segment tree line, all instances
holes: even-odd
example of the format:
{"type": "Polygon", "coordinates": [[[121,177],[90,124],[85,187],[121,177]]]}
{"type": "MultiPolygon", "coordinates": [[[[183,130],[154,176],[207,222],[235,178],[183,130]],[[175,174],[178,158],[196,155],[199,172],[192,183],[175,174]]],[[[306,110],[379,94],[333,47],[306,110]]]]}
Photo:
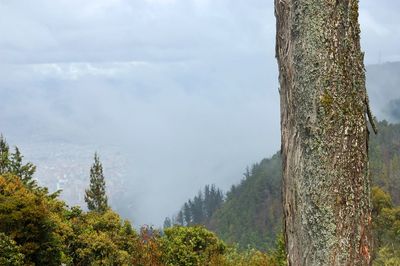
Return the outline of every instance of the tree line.
{"type": "MultiPolygon", "coordinates": [[[[85,265],[97,262],[113,261],[115,266],[124,261],[130,265],[134,261],[166,261],[165,252],[166,244],[162,242],[169,227],[168,222],[165,231],[145,226],[137,232],[130,223],[113,212],[107,201],[105,177],[102,172],[103,167],[97,154],[89,173],[90,179],[86,192],[87,204],[89,199],[93,201],[89,188],[94,187],[99,200],[92,206],[103,206],[97,209],[91,207],[87,213],[78,207],[70,207],[58,198],[58,193],[49,193],[46,188],[38,186],[34,179],[35,165],[25,162],[18,148],[10,149],[4,138],[0,137],[0,256],[10,261],[20,261],[24,266],[34,262],[38,265],[56,265],[60,262],[70,265],[85,265]]],[[[271,259],[274,248],[284,250],[280,234],[282,227],[282,218],[280,198],[281,159],[278,153],[271,158],[265,159],[246,170],[240,183],[232,186],[225,195],[214,185],[207,185],[194,197],[186,202],[178,212],[182,213],[179,225],[189,226],[186,230],[178,225],[176,218],[170,219],[172,228],[167,241],[182,241],[174,237],[184,238],[188,236],[196,238],[201,231],[192,231],[194,225],[204,225],[207,229],[216,232],[215,238],[223,241],[227,247],[232,244],[238,244],[235,257],[243,259],[249,245],[253,252],[260,250],[268,253],[253,253],[271,259]],[[186,209],[186,220],[184,215],[185,205],[186,209]],[[201,215],[192,214],[201,211],[201,215]]],[[[399,204],[400,186],[400,171],[397,160],[400,156],[400,125],[383,121],[378,123],[380,134],[370,138],[369,160],[373,187],[372,192],[372,217],[374,250],[371,252],[375,265],[400,265],[400,243],[398,235],[400,220],[399,204]]],[[[192,258],[198,258],[190,245],[181,243],[181,247],[191,251],[192,258]]],[[[221,257],[233,255],[228,248],[221,257]]],[[[2,265],[18,265],[17,263],[7,264],[0,261],[2,265]]],[[[184,254],[179,258],[184,260],[184,254]]]]}
{"type": "MultiPolygon", "coordinates": [[[[279,152],[270,158],[262,160],[246,170],[240,183],[232,186],[226,194],[220,207],[213,213],[212,217],[203,223],[207,228],[217,233],[220,238],[228,243],[237,243],[241,249],[245,249],[249,246],[260,250],[267,251],[275,248],[277,239],[282,229],[282,222],[283,218],[281,202],[281,156],[279,152]]],[[[381,121],[376,124],[379,129],[379,135],[370,135],[369,144],[369,161],[372,192],[372,206],[373,244],[374,248],[371,252],[371,256],[375,265],[400,265],[400,238],[398,238],[400,219],[399,213],[400,199],[400,124],[390,123],[386,121],[381,121]]]]}
{"type": "Polygon", "coordinates": [[[186,202],[183,205],[176,215],[171,218],[166,217],[164,223],[164,228],[172,227],[170,226],[175,225],[185,226],[200,225],[207,225],[215,211],[220,207],[224,200],[224,195],[221,189],[217,188],[214,184],[212,185],[206,185],[203,190],[200,190],[196,196],[192,199],[190,199],[186,202]]]}
{"type": "MultiPolygon", "coordinates": [[[[93,163],[90,169],[90,179],[88,188],[85,192],[85,198],[88,208],[87,212],[76,206],[69,206],[58,197],[60,192],[50,193],[47,188],[39,186],[34,179],[35,167],[32,163],[23,163],[23,157],[17,148],[12,153],[5,140],[1,135],[0,143],[0,265],[129,265],[150,265],[154,266],[169,265],[223,265],[227,266],[246,265],[284,265],[284,245],[269,254],[253,249],[241,251],[234,246],[228,245],[214,233],[201,226],[175,226],[162,230],[146,225],[136,231],[129,221],[123,219],[109,207],[106,192],[106,182],[99,156],[95,154],[93,163]]],[[[213,208],[205,206],[213,205],[207,201],[217,200],[223,194],[212,185],[205,192],[207,200],[201,199],[204,209],[209,213],[213,208]]],[[[189,222],[194,224],[195,216],[191,216],[189,222]]]]}

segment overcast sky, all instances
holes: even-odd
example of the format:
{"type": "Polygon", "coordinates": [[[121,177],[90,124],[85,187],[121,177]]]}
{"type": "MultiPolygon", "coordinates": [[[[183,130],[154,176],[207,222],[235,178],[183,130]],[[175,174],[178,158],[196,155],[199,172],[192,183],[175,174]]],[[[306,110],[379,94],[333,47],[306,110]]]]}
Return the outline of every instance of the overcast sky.
{"type": "MultiPolygon", "coordinates": [[[[274,56],[275,24],[272,0],[73,0],[0,0],[0,100],[0,130],[10,138],[19,134],[22,139],[35,134],[61,137],[73,142],[120,146],[128,155],[132,169],[131,183],[136,183],[131,193],[142,191],[141,197],[137,199],[145,208],[137,207],[138,222],[157,223],[207,183],[215,183],[225,189],[239,181],[245,167],[279,150],[279,103],[276,64],[274,56]]],[[[362,33],[362,48],[366,52],[366,64],[390,61],[400,61],[400,1],[360,0],[360,18],[362,33]]]]}

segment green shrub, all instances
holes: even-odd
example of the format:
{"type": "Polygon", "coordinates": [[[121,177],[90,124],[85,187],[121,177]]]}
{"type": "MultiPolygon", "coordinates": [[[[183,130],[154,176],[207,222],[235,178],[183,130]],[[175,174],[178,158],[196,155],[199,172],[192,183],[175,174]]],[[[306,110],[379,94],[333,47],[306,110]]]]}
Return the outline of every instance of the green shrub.
{"type": "Polygon", "coordinates": [[[71,220],[73,231],[73,236],[70,243],[69,254],[72,259],[72,265],[131,265],[131,254],[135,254],[137,249],[138,237],[136,233],[128,222],[123,222],[118,214],[109,209],[103,213],[95,212],[90,212],[79,215],[71,220]]]}
{"type": "Polygon", "coordinates": [[[189,266],[200,265],[209,265],[213,258],[224,254],[227,246],[220,240],[219,240],[215,234],[200,226],[192,227],[175,226],[170,228],[165,229],[162,239],[162,246],[163,260],[166,265],[185,265],[189,266]]]}

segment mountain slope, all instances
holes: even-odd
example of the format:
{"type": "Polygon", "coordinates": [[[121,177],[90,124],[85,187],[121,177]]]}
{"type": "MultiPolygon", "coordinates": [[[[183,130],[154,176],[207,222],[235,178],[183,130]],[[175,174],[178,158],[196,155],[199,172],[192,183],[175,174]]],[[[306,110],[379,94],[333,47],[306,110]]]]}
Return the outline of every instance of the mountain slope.
{"type": "Polygon", "coordinates": [[[366,83],[373,113],[380,119],[386,119],[392,122],[400,122],[400,91],[399,87],[400,81],[400,62],[391,62],[382,64],[370,65],[366,67],[366,83]]]}
{"type": "MultiPolygon", "coordinates": [[[[250,245],[263,250],[269,249],[273,245],[276,234],[280,232],[282,224],[281,193],[281,159],[278,152],[272,158],[262,160],[260,163],[253,166],[252,170],[239,185],[235,186],[228,192],[225,202],[222,205],[213,215],[209,224],[209,228],[217,232],[222,239],[230,243],[237,243],[243,248],[250,245]]],[[[371,134],[370,139],[370,168],[372,185],[381,187],[391,195],[394,205],[400,205],[400,124],[391,124],[385,121],[378,122],[378,135],[371,134]]]]}
{"type": "Polygon", "coordinates": [[[269,248],[274,244],[276,234],[280,231],[282,218],[281,197],[281,160],[279,154],[275,154],[272,158],[262,160],[260,163],[253,166],[251,172],[245,175],[245,179],[237,186],[233,186],[227,194],[226,200],[222,206],[213,216],[210,223],[210,229],[215,230],[225,241],[238,244],[243,247],[250,245],[264,250],[269,248]]]}

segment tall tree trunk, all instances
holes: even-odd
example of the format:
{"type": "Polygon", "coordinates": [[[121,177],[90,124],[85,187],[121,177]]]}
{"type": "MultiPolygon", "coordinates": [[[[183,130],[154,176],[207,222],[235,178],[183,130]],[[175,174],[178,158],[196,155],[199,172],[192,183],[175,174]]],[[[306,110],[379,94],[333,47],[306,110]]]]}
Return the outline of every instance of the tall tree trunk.
{"type": "Polygon", "coordinates": [[[363,61],[363,54],[360,49],[360,31],[358,21],[358,0],[275,0],[275,10],[277,21],[276,55],[278,60],[281,104],[281,125],[283,172],[283,199],[285,222],[285,237],[287,248],[289,265],[370,265],[371,240],[370,233],[371,216],[370,189],[368,170],[368,134],[366,114],[369,110],[365,85],[365,75],[363,61]]]}

